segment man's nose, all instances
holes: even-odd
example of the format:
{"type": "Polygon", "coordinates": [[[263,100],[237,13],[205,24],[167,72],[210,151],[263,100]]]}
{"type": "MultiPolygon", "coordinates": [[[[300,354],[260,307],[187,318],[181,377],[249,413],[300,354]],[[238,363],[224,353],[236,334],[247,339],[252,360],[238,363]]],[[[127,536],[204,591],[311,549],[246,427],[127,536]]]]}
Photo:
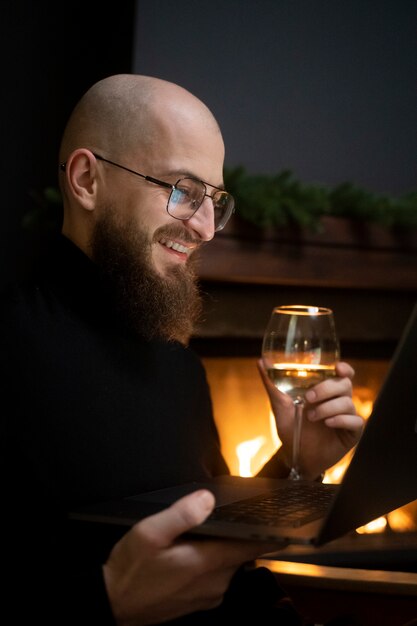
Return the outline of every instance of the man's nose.
{"type": "Polygon", "coordinates": [[[201,240],[206,241],[210,241],[215,236],[214,211],[213,200],[207,195],[198,209],[191,218],[186,221],[193,230],[197,232],[201,240]]]}

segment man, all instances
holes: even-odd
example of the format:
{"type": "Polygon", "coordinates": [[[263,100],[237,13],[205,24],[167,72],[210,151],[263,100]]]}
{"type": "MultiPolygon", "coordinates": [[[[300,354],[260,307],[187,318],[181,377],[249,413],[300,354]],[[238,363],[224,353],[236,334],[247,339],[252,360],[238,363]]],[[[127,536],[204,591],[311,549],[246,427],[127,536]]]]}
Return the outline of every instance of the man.
{"type": "MultiPolygon", "coordinates": [[[[227,472],[214,422],[207,382],[201,363],[187,345],[201,307],[192,258],[198,247],[210,241],[231,215],[234,201],[222,188],[224,148],[221,132],[212,114],[202,102],[180,86],[155,78],[135,75],[115,75],[94,84],[74,109],[64,132],[59,155],[59,174],[64,207],[62,235],[46,255],[30,283],[10,287],[1,302],[1,387],[4,400],[4,477],[10,501],[7,534],[9,550],[7,596],[17,623],[22,616],[52,623],[140,625],[188,617],[195,623],[210,623],[213,608],[227,605],[239,578],[248,579],[241,567],[274,547],[247,542],[183,539],[183,533],[206,519],[214,505],[212,493],[200,491],[183,498],[166,511],[141,521],[123,536],[120,530],[78,528],[66,520],[73,504],[118,498],[144,491],[227,472]]],[[[358,440],[364,423],[355,413],[351,397],[352,367],[340,362],[337,379],[325,381],[311,390],[301,463],[304,477],[313,479],[344,455],[358,440]]],[[[260,367],[284,445],[260,473],[271,476],[287,476],[286,452],[291,438],[292,403],[271,384],[260,367]]]]}

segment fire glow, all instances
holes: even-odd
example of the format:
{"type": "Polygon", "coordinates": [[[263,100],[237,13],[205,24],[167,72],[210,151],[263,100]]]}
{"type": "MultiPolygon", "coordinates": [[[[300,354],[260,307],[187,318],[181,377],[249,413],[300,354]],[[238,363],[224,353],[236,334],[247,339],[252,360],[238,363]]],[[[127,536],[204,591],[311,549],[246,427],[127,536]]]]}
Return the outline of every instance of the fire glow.
{"type": "MultiPolygon", "coordinates": [[[[239,462],[239,476],[246,477],[254,476],[263,464],[267,461],[268,457],[258,459],[258,463],[256,469],[252,469],[253,461],[254,457],[265,444],[268,439],[262,435],[251,440],[243,441],[236,446],[236,452],[239,462]]],[[[352,457],[353,452],[351,451],[340,461],[326,472],[324,477],[323,482],[328,483],[340,483],[352,457]]],[[[359,534],[380,533],[386,529],[388,523],[386,516],[382,516],[355,530],[359,534]]],[[[353,399],[357,411],[364,419],[368,418],[372,411],[372,401],[368,400],[361,400],[360,396],[354,394],[353,399]]],[[[274,417],[272,412],[270,412],[270,420],[271,434],[275,434],[275,444],[277,448],[282,444],[276,431],[274,417]]]]}
{"type": "MultiPolygon", "coordinates": [[[[232,474],[248,477],[255,475],[281,444],[266,394],[257,372],[253,359],[244,357],[232,358],[213,357],[205,359],[209,383],[212,391],[213,405],[222,445],[222,450],[232,474]]],[[[357,533],[368,533],[383,532],[388,528],[396,532],[416,530],[417,510],[417,501],[394,511],[358,529],[357,533]]],[[[355,385],[353,399],[357,411],[365,420],[369,417],[378,388],[374,373],[370,380],[365,380],[363,386],[355,385]]],[[[340,483],[352,457],[353,450],[325,473],[324,482],[340,483]]],[[[368,366],[358,367],[368,375],[371,370],[368,366]]]]}

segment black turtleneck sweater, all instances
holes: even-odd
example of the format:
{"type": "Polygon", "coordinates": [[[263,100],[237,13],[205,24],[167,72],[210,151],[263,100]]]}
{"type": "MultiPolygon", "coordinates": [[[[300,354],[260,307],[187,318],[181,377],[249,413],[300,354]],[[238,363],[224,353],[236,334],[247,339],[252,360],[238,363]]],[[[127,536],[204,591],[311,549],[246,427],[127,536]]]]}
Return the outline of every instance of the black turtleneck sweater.
{"type": "Polygon", "coordinates": [[[6,595],[16,624],[36,615],[43,624],[113,624],[102,581],[101,566],[117,536],[117,532],[97,528],[91,533],[75,530],[66,520],[67,511],[75,504],[118,498],[149,490],[229,472],[221,453],[205,372],[197,354],[177,343],[145,340],[132,332],[113,308],[97,267],[69,240],[62,236],[32,281],[7,289],[0,300],[0,363],[2,466],[1,477],[7,504],[3,508],[6,527],[3,535],[8,557],[6,574],[11,587],[6,595]]]}

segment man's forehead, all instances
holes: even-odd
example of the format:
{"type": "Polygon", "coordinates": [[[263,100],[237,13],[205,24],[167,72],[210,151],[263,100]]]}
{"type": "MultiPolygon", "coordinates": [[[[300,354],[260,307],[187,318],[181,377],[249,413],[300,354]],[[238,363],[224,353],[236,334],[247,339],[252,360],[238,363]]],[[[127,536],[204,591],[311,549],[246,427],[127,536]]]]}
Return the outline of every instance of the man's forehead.
{"type": "Polygon", "coordinates": [[[209,184],[209,185],[223,189],[223,179],[222,164],[214,166],[208,167],[197,162],[193,163],[188,162],[184,163],[179,162],[175,163],[166,163],[160,162],[157,166],[160,175],[174,182],[181,178],[193,178],[209,184]]]}
{"type": "Polygon", "coordinates": [[[175,146],[170,151],[168,145],[159,146],[155,149],[150,151],[147,156],[147,167],[152,169],[155,174],[157,169],[158,175],[168,177],[175,182],[180,178],[185,177],[190,177],[205,181],[214,186],[221,187],[223,183],[223,163],[224,153],[221,145],[201,146],[187,146],[182,143],[175,146]]]}

